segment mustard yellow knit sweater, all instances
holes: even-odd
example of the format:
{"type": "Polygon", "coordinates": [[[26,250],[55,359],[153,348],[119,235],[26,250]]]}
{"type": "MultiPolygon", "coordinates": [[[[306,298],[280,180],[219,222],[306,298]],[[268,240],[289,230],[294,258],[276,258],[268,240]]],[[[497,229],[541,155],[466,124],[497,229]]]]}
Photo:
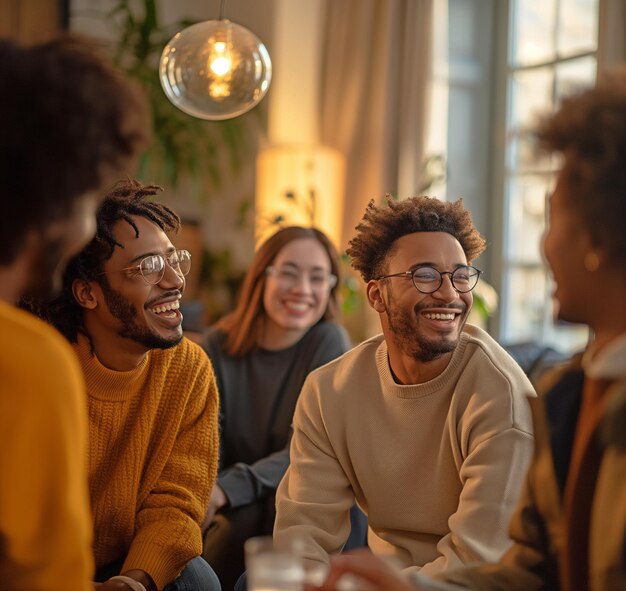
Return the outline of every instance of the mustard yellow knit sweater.
{"type": "Polygon", "coordinates": [[[199,524],[205,513],[211,489],[215,481],[218,461],[218,398],[214,374],[207,356],[199,346],[185,339],[177,346],[166,350],[152,350],[136,369],[121,373],[107,369],[91,354],[88,341],[81,337],[76,350],[83,368],[87,385],[89,412],[89,485],[94,522],[94,554],[97,567],[125,558],[123,570],[142,569],[150,575],[160,590],[175,578],[190,559],[201,554],[202,544],[199,524]]]}
{"type": "Polygon", "coordinates": [[[15,591],[56,591],[63,589],[78,591],[92,590],[93,560],[91,554],[92,533],[87,484],[87,422],[84,384],[79,365],[67,341],[51,327],[28,313],[0,301],[0,430],[2,441],[0,451],[0,589],[15,591]]]}

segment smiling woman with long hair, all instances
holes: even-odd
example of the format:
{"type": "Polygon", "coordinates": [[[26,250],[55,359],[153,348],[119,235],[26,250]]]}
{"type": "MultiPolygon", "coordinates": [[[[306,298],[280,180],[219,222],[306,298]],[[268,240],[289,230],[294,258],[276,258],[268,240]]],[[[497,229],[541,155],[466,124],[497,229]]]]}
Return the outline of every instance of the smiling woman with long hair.
{"type": "Polygon", "coordinates": [[[221,399],[221,466],[205,521],[204,556],[219,575],[223,589],[232,589],[237,578],[243,571],[243,542],[250,536],[272,533],[275,490],[288,466],[292,416],[300,390],[309,372],[339,356],[349,348],[346,332],[334,321],[337,314],[338,257],[335,248],[320,230],[293,226],[281,229],[260,246],[254,257],[243,284],[241,295],[235,310],[209,330],[204,346],[214,366],[221,399]]]}

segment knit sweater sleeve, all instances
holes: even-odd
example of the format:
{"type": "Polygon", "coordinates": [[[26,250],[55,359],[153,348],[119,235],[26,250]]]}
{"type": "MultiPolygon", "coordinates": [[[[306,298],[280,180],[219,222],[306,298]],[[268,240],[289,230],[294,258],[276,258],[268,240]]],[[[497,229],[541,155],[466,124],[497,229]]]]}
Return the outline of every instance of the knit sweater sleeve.
{"type": "Polygon", "coordinates": [[[438,558],[422,566],[420,572],[427,574],[439,573],[475,561],[496,562],[511,543],[507,533],[507,525],[517,499],[526,470],[529,457],[532,452],[532,434],[511,427],[501,432],[476,447],[464,462],[459,475],[463,484],[457,510],[449,519],[450,532],[437,543],[438,558]]]}
{"type": "Polygon", "coordinates": [[[149,573],[159,590],[176,578],[188,561],[201,554],[202,546],[200,526],[211,488],[215,482],[218,459],[218,397],[215,379],[210,363],[200,348],[194,345],[192,359],[188,360],[186,368],[193,376],[189,381],[181,379],[187,392],[180,392],[186,400],[175,443],[157,482],[138,510],[136,522],[136,532],[130,547],[122,572],[135,568],[139,568],[149,573]]]}
{"type": "Polygon", "coordinates": [[[0,450],[2,489],[0,493],[0,588],[16,591],[49,591],[62,588],[85,591],[93,587],[90,582],[93,570],[92,545],[92,526],[87,485],[87,420],[84,382],[77,361],[65,340],[50,327],[21,311],[0,302],[0,321],[3,326],[3,338],[0,344],[0,428],[3,444],[0,450]]]}
{"type": "Polygon", "coordinates": [[[329,554],[340,551],[347,539],[350,529],[349,511],[355,500],[350,484],[335,454],[324,425],[319,399],[319,384],[312,375],[305,382],[294,415],[294,431],[290,450],[291,460],[289,467],[277,490],[276,504],[277,512],[273,536],[279,542],[296,538],[304,542],[303,557],[308,560],[326,562],[329,554]]]}
{"type": "Polygon", "coordinates": [[[534,390],[520,369],[509,361],[499,350],[497,356],[491,357],[476,353],[465,367],[456,385],[456,393],[451,406],[455,430],[458,437],[458,453],[457,460],[461,489],[456,510],[448,519],[449,532],[440,539],[437,545],[438,558],[421,566],[421,572],[427,574],[439,573],[473,562],[497,562],[511,545],[508,529],[509,522],[517,503],[532,455],[534,441],[529,399],[535,396],[534,390]]]}
{"type": "MultiPolygon", "coordinates": [[[[555,548],[559,543],[550,538],[555,530],[554,523],[560,520],[561,495],[555,473],[549,426],[542,397],[531,402],[535,434],[535,449],[533,459],[524,482],[518,504],[510,523],[509,532],[514,543],[497,564],[476,564],[439,574],[439,578],[467,589],[479,589],[483,591],[496,591],[503,588],[512,591],[537,591],[542,589],[558,587],[558,571],[555,548]]],[[[572,398],[573,392],[568,388],[565,392],[566,398],[572,398]]],[[[561,416],[566,413],[559,407],[561,416]]]]}

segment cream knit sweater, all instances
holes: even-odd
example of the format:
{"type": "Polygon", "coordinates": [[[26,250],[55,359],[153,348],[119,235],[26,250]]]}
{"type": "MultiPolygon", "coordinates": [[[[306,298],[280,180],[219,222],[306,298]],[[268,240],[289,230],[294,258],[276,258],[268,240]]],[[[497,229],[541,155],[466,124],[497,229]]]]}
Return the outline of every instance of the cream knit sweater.
{"type": "Polygon", "coordinates": [[[306,558],[321,561],[341,549],[349,533],[349,509],[355,499],[369,518],[369,547],[377,554],[395,556],[406,567],[417,567],[428,573],[440,572],[472,561],[496,561],[511,544],[506,531],[533,450],[532,425],[527,397],[535,395],[533,388],[517,364],[488,334],[468,324],[446,370],[435,379],[419,385],[396,385],[390,370],[386,342],[380,334],[308,375],[295,412],[290,466],[277,492],[277,516],[274,533],[277,539],[301,536],[306,542],[306,558]]]}

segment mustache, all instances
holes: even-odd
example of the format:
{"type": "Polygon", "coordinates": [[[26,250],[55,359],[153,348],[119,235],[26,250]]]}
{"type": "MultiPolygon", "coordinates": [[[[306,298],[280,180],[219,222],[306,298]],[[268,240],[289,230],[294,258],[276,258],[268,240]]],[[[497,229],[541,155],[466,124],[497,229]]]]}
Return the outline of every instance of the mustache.
{"type": "Polygon", "coordinates": [[[175,297],[177,298],[182,297],[182,292],[179,290],[171,290],[153,298],[149,300],[144,304],[144,308],[146,309],[156,302],[164,299],[170,297],[175,297]]]}

